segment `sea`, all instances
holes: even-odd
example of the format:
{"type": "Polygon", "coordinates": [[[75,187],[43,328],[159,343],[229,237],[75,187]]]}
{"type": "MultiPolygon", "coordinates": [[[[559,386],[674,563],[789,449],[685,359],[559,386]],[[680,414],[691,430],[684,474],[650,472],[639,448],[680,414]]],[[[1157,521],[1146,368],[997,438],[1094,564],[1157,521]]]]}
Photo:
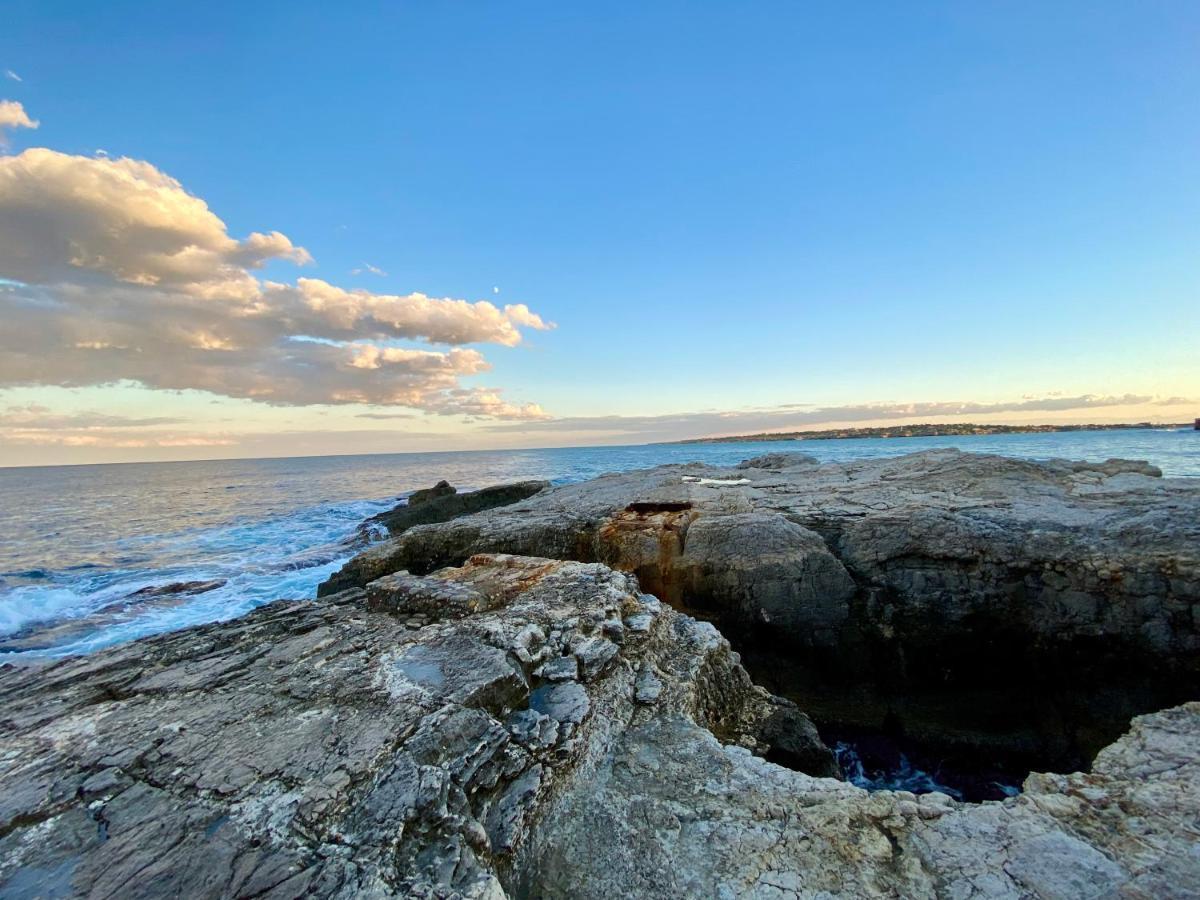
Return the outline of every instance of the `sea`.
{"type": "Polygon", "coordinates": [[[829,462],[890,456],[943,446],[1031,459],[1063,458],[1099,461],[1115,457],[1148,460],[1170,477],[1200,477],[1200,431],[1149,429],[913,438],[619,446],[16,468],[0,469],[0,662],[24,662],[90,652],[143,636],[235,617],[272,600],[314,598],[316,587],[364,545],[385,535],[361,528],[365,518],[390,508],[411,492],[445,478],[462,491],[525,478],[571,483],[611,472],[694,460],[725,466],[766,452],[799,451],[829,462]],[[202,582],[203,592],[163,592],[163,587],[202,582]]]}

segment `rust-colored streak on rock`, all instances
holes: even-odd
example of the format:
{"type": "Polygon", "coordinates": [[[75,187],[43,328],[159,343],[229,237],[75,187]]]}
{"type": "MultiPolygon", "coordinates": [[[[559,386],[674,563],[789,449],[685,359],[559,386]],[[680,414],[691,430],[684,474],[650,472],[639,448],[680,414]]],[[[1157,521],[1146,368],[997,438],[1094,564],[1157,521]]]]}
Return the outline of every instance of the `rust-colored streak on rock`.
{"type": "Polygon", "coordinates": [[[683,587],[679,580],[677,563],[683,552],[687,528],[698,516],[689,503],[633,503],[601,526],[597,536],[600,559],[611,567],[636,574],[643,590],[675,606],[682,604],[683,587]]]}

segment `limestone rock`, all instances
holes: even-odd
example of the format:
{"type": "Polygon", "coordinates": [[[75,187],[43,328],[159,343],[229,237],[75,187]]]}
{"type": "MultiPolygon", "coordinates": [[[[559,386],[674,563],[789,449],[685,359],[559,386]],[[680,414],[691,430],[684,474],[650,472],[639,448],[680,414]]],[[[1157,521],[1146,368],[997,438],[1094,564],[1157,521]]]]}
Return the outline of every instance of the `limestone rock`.
{"type": "MultiPolygon", "coordinates": [[[[549,487],[549,481],[525,481],[487,487],[476,491],[460,494],[445,480],[432,487],[414,492],[405,503],[370,518],[363,526],[363,531],[372,531],[374,526],[383,525],[393,539],[414,526],[444,522],[475,513],[511,504],[530,497],[549,487]]],[[[318,596],[326,596],[349,587],[362,586],[380,576],[394,572],[395,568],[375,564],[374,548],[369,548],[342,571],[337,573],[319,587],[318,596]]]]}
{"type": "Polygon", "coordinates": [[[820,760],[823,748],[800,710],[754,686],[721,633],[642,594],[633,578],[600,565],[484,554],[429,577],[398,575],[388,583],[419,605],[455,604],[459,587],[480,598],[418,630],[355,590],[311,602],[279,602],[236,619],[151,638],[33,671],[0,666],[0,896],[243,897],[739,897],[1189,897],[1200,880],[1200,704],[1192,703],[1138,718],[1124,737],[1098,755],[1091,774],[1031,775],[1021,796],[1000,802],[962,805],[943,795],[866,790],[773,764],[778,755],[820,760]],[[582,646],[615,648],[585,681],[577,653],[582,646]],[[606,624],[637,621],[617,643],[606,624]],[[575,660],[581,678],[571,678],[559,659],[575,660]],[[542,678],[548,664],[561,680],[542,678]]]}
{"type": "Polygon", "coordinates": [[[347,592],[315,602],[277,602],[239,619],[152,638],[37,670],[0,669],[0,896],[367,896],[503,897],[502,885],[522,861],[535,820],[637,717],[650,714],[633,700],[635,678],[649,665],[662,674],[662,713],[693,723],[715,717],[703,704],[720,701],[729,739],[766,753],[760,734],[777,701],[749,682],[725,641],[703,629],[699,642],[689,620],[642,597],[631,578],[596,565],[485,555],[434,577],[395,575],[363,592],[347,592]],[[605,636],[605,624],[644,615],[651,625],[617,644],[605,636]],[[434,621],[418,631],[406,627],[406,614],[425,609],[434,621]],[[555,660],[571,660],[551,681],[535,673],[555,660]],[[726,686],[720,699],[687,680],[726,686]]]}
{"type": "Polygon", "coordinates": [[[1064,647],[1089,641],[1114,659],[1143,659],[1200,677],[1200,482],[1165,478],[1143,462],[1038,462],[942,449],[893,458],[824,465],[798,461],[798,454],[772,454],[731,470],[693,464],[617,474],[548,490],[520,503],[436,525],[417,527],[362,554],[334,578],[337,585],[362,584],[393,571],[425,572],[461,563],[475,552],[502,552],[603,563],[637,575],[644,589],[679,606],[713,612],[723,628],[760,626],[798,646],[830,646],[856,666],[866,645],[888,643],[916,661],[961,629],[1013,631],[1064,647]],[[749,484],[713,484],[744,476],[749,484]]]}
{"type": "MultiPolygon", "coordinates": [[[[338,584],[362,584],[394,570],[426,573],[461,563],[477,552],[500,552],[597,563],[636,575],[642,589],[683,610],[711,620],[742,650],[755,679],[827,725],[900,731],[932,752],[1012,760],[1022,768],[1081,768],[1123,731],[1132,716],[1200,697],[1200,480],[1166,479],[1143,461],[1032,461],[938,449],[894,458],[821,465],[787,453],[751,460],[734,470],[691,463],[623,473],[547,490],[517,504],[409,531],[364,553],[337,576],[338,584]]],[[[642,621],[626,615],[621,626],[630,634],[642,621]]]]}

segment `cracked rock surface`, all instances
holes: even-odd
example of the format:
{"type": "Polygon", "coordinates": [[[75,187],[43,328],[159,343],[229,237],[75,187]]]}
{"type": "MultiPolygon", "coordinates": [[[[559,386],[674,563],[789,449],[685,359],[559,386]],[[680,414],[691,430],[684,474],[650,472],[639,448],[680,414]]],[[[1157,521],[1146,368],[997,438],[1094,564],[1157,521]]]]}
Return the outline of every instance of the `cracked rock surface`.
{"type": "Polygon", "coordinates": [[[389,571],[425,572],[461,562],[476,552],[501,552],[600,562],[637,574],[644,589],[669,602],[713,613],[724,627],[763,626],[799,646],[846,649],[847,638],[932,644],[953,631],[999,621],[1044,641],[1076,640],[1112,641],[1198,673],[1200,669],[1200,484],[1194,479],[1162,479],[1157,469],[1142,462],[1039,462],[950,450],[934,450],[889,459],[823,464],[801,454],[774,453],[726,470],[695,463],[622,473],[552,489],[516,504],[440,524],[416,527],[359,555],[336,576],[339,584],[365,583],[389,571]]]}
{"type": "Polygon", "coordinates": [[[832,758],[800,711],[754,686],[713,626],[682,616],[640,592],[633,578],[598,565],[485,555],[431,578],[392,576],[364,592],[346,592],[318,602],[278,602],[239,619],[144,640],[40,670],[0,668],[0,897],[304,896],[503,896],[502,882],[525,863],[534,824],[634,723],[666,718],[760,752],[767,749],[763,736],[781,717],[810,738],[809,755],[832,771],[832,758]]]}
{"type": "Polygon", "coordinates": [[[1024,795],[1000,803],[960,804],[943,795],[875,792],[778,766],[760,757],[776,732],[799,744],[809,724],[796,708],[754,686],[719,632],[641,593],[633,578],[602,565],[485,554],[429,577],[397,575],[366,593],[349,591],[314,602],[277,602],[239,619],[152,638],[39,670],[0,669],[0,896],[176,897],[821,897],[1186,897],[1200,879],[1200,703],[1138,718],[1127,735],[1100,754],[1091,774],[1030,776],[1024,795]],[[424,610],[425,623],[411,626],[411,609],[424,610]],[[451,598],[440,617],[432,597],[451,598]]]}

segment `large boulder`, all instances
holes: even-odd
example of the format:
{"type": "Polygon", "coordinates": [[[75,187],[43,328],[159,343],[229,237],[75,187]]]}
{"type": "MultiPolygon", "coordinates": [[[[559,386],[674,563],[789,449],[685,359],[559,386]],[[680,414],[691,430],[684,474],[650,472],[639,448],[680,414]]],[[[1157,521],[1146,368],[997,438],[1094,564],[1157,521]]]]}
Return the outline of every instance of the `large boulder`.
{"type": "Polygon", "coordinates": [[[541,480],[530,480],[486,487],[475,491],[460,493],[445,481],[440,482],[432,488],[416,491],[408,499],[406,503],[398,505],[389,511],[375,515],[369,521],[384,525],[393,537],[416,525],[443,522],[466,515],[512,504],[535,495],[549,487],[549,482],[541,480]]]}

